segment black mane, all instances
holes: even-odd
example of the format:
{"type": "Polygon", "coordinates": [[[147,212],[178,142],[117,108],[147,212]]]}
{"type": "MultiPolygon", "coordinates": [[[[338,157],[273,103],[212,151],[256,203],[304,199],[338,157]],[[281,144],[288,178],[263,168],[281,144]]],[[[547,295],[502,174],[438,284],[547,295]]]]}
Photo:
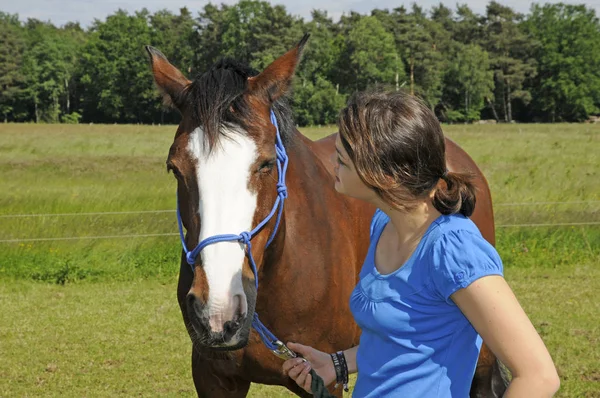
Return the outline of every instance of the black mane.
{"type": "MultiPolygon", "coordinates": [[[[187,95],[191,105],[192,115],[195,123],[202,127],[210,150],[212,149],[222,135],[220,125],[240,126],[246,130],[247,124],[255,116],[252,109],[242,95],[246,89],[248,77],[257,76],[258,72],[250,67],[231,58],[223,58],[214,64],[208,71],[198,75],[190,85],[187,95]]],[[[294,128],[293,113],[286,99],[282,97],[274,103],[273,108],[278,121],[281,138],[285,145],[290,141],[294,128]]]]}

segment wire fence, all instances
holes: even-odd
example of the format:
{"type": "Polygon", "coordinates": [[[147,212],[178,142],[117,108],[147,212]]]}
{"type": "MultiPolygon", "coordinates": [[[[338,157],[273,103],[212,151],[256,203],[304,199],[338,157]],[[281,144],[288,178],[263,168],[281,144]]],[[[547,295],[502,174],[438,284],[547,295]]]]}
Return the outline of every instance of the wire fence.
{"type": "Polygon", "coordinates": [[[141,214],[148,214],[171,213],[175,213],[175,210],[142,210],[140,211],[114,211],[92,212],[84,212],[62,213],[50,213],[28,214],[8,214],[0,215],[0,218],[14,218],[37,217],[51,217],[74,216],[91,216],[118,215],[141,214]]]}
{"type": "Polygon", "coordinates": [[[14,239],[10,239],[0,240],[0,243],[22,243],[33,242],[56,241],[83,240],[117,239],[128,238],[157,237],[174,236],[178,236],[178,233],[158,233],[156,234],[127,234],[115,235],[93,236],[64,237],[50,238],[36,238],[14,239]]]}
{"type": "MultiPolygon", "coordinates": [[[[94,216],[123,215],[148,214],[175,213],[175,210],[163,209],[165,210],[143,210],[121,211],[78,212],[66,213],[42,213],[20,214],[6,214],[0,215],[0,219],[18,218],[61,217],[94,216]]],[[[61,237],[30,238],[0,239],[0,243],[20,243],[54,241],[89,240],[113,239],[134,238],[165,237],[178,236],[178,233],[150,233],[146,234],[133,234],[111,235],[85,236],[61,237]]],[[[516,228],[539,227],[589,226],[600,225],[600,222],[593,221],[589,222],[571,222],[549,223],[496,224],[496,228],[516,228]]],[[[543,205],[600,204],[600,200],[593,200],[589,201],[553,201],[500,203],[494,204],[495,207],[539,206],[543,205]]]]}
{"type": "MultiPolygon", "coordinates": [[[[176,236],[180,233],[157,233],[155,234],[131,234],[113,235],[91,236],[62,237],[54,238],[40,238],[8,239],[0,240],[0,243],[24,243],[33,242],[56,241],[83,240],[119,239],[126,238],[166,237],[176,236]]],[[[567,226],[583,226],[600,225],[600,222],[577,222],[573,223],[542,223],[520,224],[504,224],[496,225],[495,228],[528,227],[544,227],[567,226]]]]}
{"type": "MultiPolygon", "coordinates": [[[[165,210],[143,210],[121,211],[110,211],[88,212],[56,213],[42,213],[20,214],[6,214],[0,215],[0,219],[5,218],[45,217],[83,216],[93,216],[116,215],[150,214],[171,213],[175,213],[175,210],[163,209],[165,210]]],[[[496,207],[505,207],[528,206],[554,205],[575,204],[600,204],[600,200],[592,200],[590,201],[559,201],[525,202],[503,203],[497,203],[492,206],[496,207]]]]}
{"type": "Polygon", "coordinates": [[[600,200],[592,200],[590,201],[551,201],[529,202],[502,203],[493,204],[494,207],[500,207],[521,206],[528,206],[551,205],[574,204],[600,204],[600,200]]]}
{"type": "Polygon", "coordinates": [[[563,226],[581,226],[596,225],[600,225],[600,222],[574,222],[570,223],[542,223],[520,224],[505,224],[495,225],[496,228],[522,227],[542,227],[563,226]]]}

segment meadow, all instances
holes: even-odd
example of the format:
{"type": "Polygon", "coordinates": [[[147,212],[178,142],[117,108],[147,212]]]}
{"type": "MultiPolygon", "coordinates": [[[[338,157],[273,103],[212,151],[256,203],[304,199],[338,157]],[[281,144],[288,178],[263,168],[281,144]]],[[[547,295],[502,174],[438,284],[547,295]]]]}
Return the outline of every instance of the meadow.
{"type": "MultiPolygon", "coordinates": [[[[83,397],[132,396],[195,396],[189,369],[191,344],[182,323],[175,295],[180,251],[175,214],[175,180],[165,169],[165,159],[175,131],[175,126],[109,125],[28,125],[0,124],[0,309],[0,396],[66,396],[83,397]]],[[[555,358],[562,382],[559,397],[600,397],[600,301],[597,294],[600,290],[600,125],[561,124],[553,125],[466,125],[444,126],[446,134],[470,153],[487,177],[493,194],[497,232],[497,247],[503,259],[507,279],[555,358]]],[[[285,397],[291,395],[279,387],[254,386],[250,389],[252,397],[285,397]]],[[[313,140],[335,131],[335,127],[303,128],[299,129],[313,140]]]]}

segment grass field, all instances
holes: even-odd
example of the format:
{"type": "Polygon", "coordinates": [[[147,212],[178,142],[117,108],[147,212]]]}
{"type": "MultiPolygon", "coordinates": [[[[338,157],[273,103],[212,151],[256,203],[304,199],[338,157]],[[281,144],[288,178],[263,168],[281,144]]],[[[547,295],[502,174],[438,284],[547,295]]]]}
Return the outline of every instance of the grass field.
{"type": "MultiPolygon", "coordinates": [[[[174,178],[166,173],[164,163],[174,132],[174,126],[110,126],[0,125],[0,351],[0,396],[194,396],[189,370],[189,344],[174,296],[180,249],[177,236],[90,239],[104,235],[176,234],[174,178]],[[84,237],[76,240],[27,241],[27,239],[84,237]],[[106,214],[112,212],[158,211],[158,213],[106,214]],[[83,215],[57,213],[105,213],[83,215]]],[[[599,303],[600,279],[600,224],[583,224],[600,222],[600,126],[588,125],[480,126],[447,126],[444,131],[471,154],[487,176],[494,196],[498,249],[505,263],[507,278],[551,351],[563,380],[559,397],[600,397],[599,303]],[[579,224],[575,225],[530,226],[530,224],[579,224]]],[[[282,397],[290,395],[278,387],[252,386],[252,397],[282,397]]],[[[311,139],[333,132],[335,128],[301,129],[311,139]]]]}

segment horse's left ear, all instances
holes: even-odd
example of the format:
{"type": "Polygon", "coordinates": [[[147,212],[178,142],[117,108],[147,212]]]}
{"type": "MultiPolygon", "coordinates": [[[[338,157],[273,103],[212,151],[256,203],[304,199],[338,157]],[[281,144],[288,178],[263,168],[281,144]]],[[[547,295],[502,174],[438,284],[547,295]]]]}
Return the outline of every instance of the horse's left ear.
{"type": "Polygon", "coordinates": [[[250,92],[270,102],[274,102],[287,91],[291,84],[296,68],[300,61],[303,49],[310,36],[307,32],[296,46],[285,54],[274,61],[262,72],[257,76],[248,78],[248,83],[250,92]]]}

